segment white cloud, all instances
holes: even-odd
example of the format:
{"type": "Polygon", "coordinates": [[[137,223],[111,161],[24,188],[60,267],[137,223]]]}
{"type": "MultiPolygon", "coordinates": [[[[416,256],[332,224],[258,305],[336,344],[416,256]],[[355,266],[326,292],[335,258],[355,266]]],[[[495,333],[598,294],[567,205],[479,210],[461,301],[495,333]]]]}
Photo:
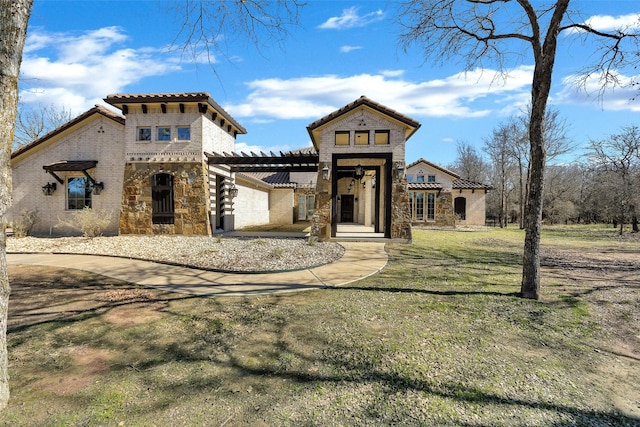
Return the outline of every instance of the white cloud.
{"type": "Polygon", "coordinates": [[[378,22],[384,19],[385,16],[381,9],[361,16],[357,7],[351,7],[342,11],[342,15],[336,17],[332,17],[317,27],[321,29],[346,29],[359,27],[363,27],[372,23],[378,22]]]}
{"type": "Polygon", "coordinates": [[[290,151],[293,149],[288,145],[263,146],[253,145],[247,144],[246,142],[236,142],[235,147],[235,152],[237,153],[244,152],[248,154],[251,152],[258,154],[262,151],[265,152],[273,151],[274,153],[290,151]]]}
{"type": "Polygon", "coordinates": [[[604,15],[595,15],[588,18],[584,23],[594,29],[600,31],[611,31],[619,29],[631,29],[635,28],[640,29],[640,13],[634,13],[632,14],[616,16],[604,15]]]}
{"type": "Polygon", "coordinates": [[[281,120],[292,119],[315,119],[325,115],[363,95],[373,100],[410,116],[445,117],[459,117],[464,118],[485,116],[504,107],[502,100],[529,92],[533,67],[529,66],[523,66],[509,70],[509,76],[504,82],[495,80],[495,70],[477,70],[466,73],[458,73],[443,79],[421,82],[414,82],[397,78],[403,73],[386,71],[379,74],[363,74],[348,76],[329,75],[288,79],[280,79],[276,78],[257,80],[247,83],[251,93],[243,102],[225,106],[226,110],[235,117],[257,119],[273,118],[281,120]]]}
{"type": "Polygon", "coordinates": [[[399,77],[403,75],[404,75],[405,71],[403,70],[383,70],[379,72],[381,73],[380,74],[386,77],[399,77]]]}
{"type": "Polygon", "coordinates": [[[353,46],[345,45],[340,47],[340,52],[343,53],[349,53],[355,50],[363,49],[362,48],[362,46],[353,46]]]}
{"type": "Polygon", "coordinates": [[[27,38],[21,70],[21,101],[25,103],[35,102],[45,105],[53,104],[68,107],[74,113],[80,113],[101,100],[108,93],[122,92],[125,87],[147,77],[160,75],[181,69],[173,61],[167,61],[167,54],[157,49],[147,48],[134,49],[121,46],[128,39],[120,27],[106,27],[78,34],[58,33],[48,33],[35,28],[27,38]]]}
{"type": "Polygon", "coordinates": [[[591,105],[597,102],[604,111],[623,111],[640,112],[640,99],[638,99],[638,90],[636,86],[632,86],[632,83],[640,81],[640,75],[632,76],[628,76],[618,73],[616,77],[618,81],[618,87],[612,88],[602,89],[603,80],[600,75],[592,75],[586,78],[579,75],[571,75],[564,78],[562,82],[562,88],[553,98],[553,102],[557,104],[591,105]]]}

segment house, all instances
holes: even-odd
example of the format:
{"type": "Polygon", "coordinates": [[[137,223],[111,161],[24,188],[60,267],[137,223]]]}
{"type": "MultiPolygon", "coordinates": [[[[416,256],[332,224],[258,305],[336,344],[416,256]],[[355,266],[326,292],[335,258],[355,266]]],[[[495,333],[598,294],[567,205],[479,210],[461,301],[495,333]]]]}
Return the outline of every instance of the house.
{"type": "Polygon", "coordinates": [[[459,225],[484,225],[486,217],[485,198],[490,186],[484,184],[462,179],[455,173],[421,158],[407,166],[406,176],[412,225],[454,226],[459,225]]]}
{"type": "Polygon", "coordinates": [[[379,237],[411,239],[411,224],[432,221],[436,224],[484,222],[483,212],[485,188],[475,187],[459,179],[457,175],[421,159],[405,169],[405,142],[421,127],[418,122],[363,96],[340,109],[310,124],[307,129],[314,147],[282,153],[235,153],[235,140],[247,131],[206,93],[171,93],[167,94],[113,94],[103,100],[115,110],[98,105],[35,141],[14,151],[11,156],[13,176],[13,203],[8,219],[16,218],[24,210],[37,211],[38,220],[31,232],[41,235],[74,233],[71,229],[59,226],[70,221],[73,213],[87,207],[99,210],[111,218],[106,234],[188,234],[207,235],[220,230],[231,230],[252,225],[313,221],[313,233],[322,238],[339,236],[339,225],[347,223],[370,227],[379,237]],[[420,183],[415,181],[428,170],[435,170],[436,182],[420,183]],[[435,214],[430,216],[431,197],[435,214]]]}

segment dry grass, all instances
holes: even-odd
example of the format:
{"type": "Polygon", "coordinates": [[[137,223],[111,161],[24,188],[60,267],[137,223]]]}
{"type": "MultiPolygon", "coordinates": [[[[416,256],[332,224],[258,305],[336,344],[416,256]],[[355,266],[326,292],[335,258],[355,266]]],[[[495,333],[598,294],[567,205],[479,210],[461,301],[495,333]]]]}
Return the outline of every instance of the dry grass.
{"type": "Polygon", "coordinates": [[[389,245],[390,265],[379,274],[348,287],[272,297],[228,298],[195,298],[144,289],[78,271],[12,267],[13,292],[9,328],[12,399],[0,422],[17,426],[92,425],[229,425],[454,425],[481,426],[640,425],[640,337],[640,242],[620,239],[605,229],[553,228],[543,236],[544,302],[518,299],[522,234],[519,230],[492,230],[481,232],[415,231],[413,245],[389,245]]]}

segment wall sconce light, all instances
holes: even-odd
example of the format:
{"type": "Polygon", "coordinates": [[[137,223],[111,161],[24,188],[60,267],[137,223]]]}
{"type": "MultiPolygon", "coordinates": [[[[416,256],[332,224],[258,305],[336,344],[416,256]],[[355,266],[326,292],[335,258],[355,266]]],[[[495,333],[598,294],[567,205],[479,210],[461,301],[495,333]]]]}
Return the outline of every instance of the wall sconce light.
{"type": "Polygon", "coordinates": [[[329,180],[330,173],[330,169],[326,163],[322,169],[322,179],[326,181],[327,180],[329,180]]]}
{"type": "Polygon", "coordinates": [[[57,187],[57,185],[54,181],[54,183],[48,183],[42,187],[43,193],[44,195],[49,196],[53,194],[57,187]]]}
{"type": "Polygon", "coordinates": [[[362,184],[363,189],[366,189],[366,181],[363,181],[362,184]]]}
{"type": "Polygon", "coordinates": [[[403,163],[399,161],[395,163],[396,177],[399,179],[403,179],[404,177],[405,172],[403,163]]]}
{"type": "Polygon", "coordinates": [[[229,188],[229,195],[232,199],[238,196],[238,188],[234,185],[236,184],[231,184],[231,186],[229,188]]]}
{"type": "Polygon", "coordinates": [[[102,182],[96,182],[93,186],[93,194],[98,195],[104,190],[104,183],[102,182]]]}
{"type": "Polygon", "coordinates": [[[355,172],[354,174],[356,179],[360,180],[364,175],[364,171],[362,166],[359,163],[355,168],[355,172]]]}

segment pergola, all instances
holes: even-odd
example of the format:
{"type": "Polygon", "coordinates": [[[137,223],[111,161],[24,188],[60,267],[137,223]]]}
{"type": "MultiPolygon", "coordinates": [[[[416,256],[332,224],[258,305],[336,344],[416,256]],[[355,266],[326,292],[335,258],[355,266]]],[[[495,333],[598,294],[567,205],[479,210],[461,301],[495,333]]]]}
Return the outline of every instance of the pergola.
{"type": "Polygon", "coordinates": [[[243,152],[239,153],[205,153],[208,159],[209,164],[218,165],[226,165],[230,167],[231,172],[277,172],[281,171],[292,172],[318,172],[319,154],[310,151],[290,152],[276,154],[271,151],[268,153],[261,152],[257,154],[253,152],[249,154],[243,152]]]}

